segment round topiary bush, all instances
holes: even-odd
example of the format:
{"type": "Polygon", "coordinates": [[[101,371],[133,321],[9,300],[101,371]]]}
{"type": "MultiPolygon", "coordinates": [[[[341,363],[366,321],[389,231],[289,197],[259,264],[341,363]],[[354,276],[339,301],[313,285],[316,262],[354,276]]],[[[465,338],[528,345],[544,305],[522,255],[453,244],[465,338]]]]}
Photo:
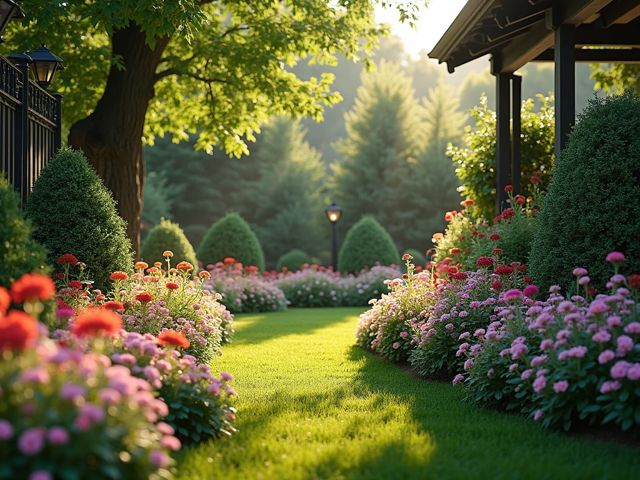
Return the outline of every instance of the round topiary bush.
{"type": "Polygon", "coordinates": [[[587,268],[593,284],[599,289],[613,273],[603,260],[609,252],[617,250],[625,253],[627,259],[622,270],[629,273],[640,273],[640,134],[640,100],[635,94],[627,93],[621,96],[593,99],[580,116],[567,145],[556,165],[547,194],[544,200],[530,256],[530,272],[541,288],[556,284],[567,287],[573,283],[572,269],[578,266],[587,268]]]}
{"type": "Polygon", "coordinates": [[[226,258],[231,257],[246,266],[255,266],[264,271],[264,254],[258,239],[246,221],[238,213],[229,213],[212,225],[200,244],[197,253],[197,257],[204,265],[213,264],[226,258]]]}
{"type": "Polygon", "coordinates": [[[174,255],[170,264],[175,265],[182,261],[187,261],[193,265],[197,265],[195,251],[184,233],[178,224],[165,219],[162,219],[159,224],[152,228],[144,240],[141,251],[141,258],[150,264],[158,261],[164,263],[163,252],[167,250],[172,251],[174,255]]]}
{"type": "Polygon", "coordinates": [[[31,237],[31,225],[24,217],[19,206],[19,197],[2,174],[0,176],[0,286],[8,287],[17,279],[26,273],[39,272],[44,272],[48,270],[45,249],[31,237]]]}
{"type": "Polygon", "coordinates": [[[339,253],[338,264],[339,271],[345,273],[353,273],[358,272],[365,268],[370,268],[378,263],[384,265],[399,264],[400,259],[398,251],[393,241],[387,231],[371,216],[365,216],[350,228],[339,253]]]}
{"type": "Polygon", "coordinates": [[[281,256],[277,263],[276,269],[279,271],[285,266],[289,271],[295,271],[299,270],[302,265],[306,263],[309,264],[312,262],[311,258],[303,251],[299,249],[294,249],[289,252],[281,256]]]}
{"type": "Polygon", "coordinates": [[[27,203],[26,215],[34,224],[34,238],[47,248],[51,264],[62,254],[71,253],[87,265],[87,276],[95,282],[93,286],[105,290],[109,285],[109,274],[116,270],[128,271],[131,267],[132,261],[131,245],[126,233],[126,223],[116,212],[116,204],[111,193],[106,187],[80,151],[75,151],[69,148],[63,148],[48,164],[36,182],[27,203]]]}
{"type": "Polygon", "coordinates": [[[409,248],[404,251],[404,252],[412,256],[413,260],[412,261],[414,265],[419,266],[417,265],[423,266],[427,263],[427,259],[425,254],[417,249],[409,248]]]}

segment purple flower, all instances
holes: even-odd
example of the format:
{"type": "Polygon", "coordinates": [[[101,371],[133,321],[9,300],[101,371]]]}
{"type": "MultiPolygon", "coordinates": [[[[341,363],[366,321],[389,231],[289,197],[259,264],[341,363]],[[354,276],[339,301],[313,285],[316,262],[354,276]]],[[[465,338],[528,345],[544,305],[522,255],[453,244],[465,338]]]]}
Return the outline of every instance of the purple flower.
{"type": "Polygon", "coordinates": [[[627,371],[627,378],[630,380],[637,381],[635,380],[640,380],[640,363],[636,363],[632,364],[627,371]]]}
{"type": "Polygon", "coordinates": [[[0,440],[6,440],[10,439],[13,435],[14,430],[12,425],[11,424],[11,423],[6,420],[2,419],[0,419],[0,440]]]}
{"type": "Polygon", "coordinates": [[[598,357],[598,361],[601,365],[608,362],[615,358],[615,354],[613,351],[609,350],[604,350],[598,357]]]}
{"type": "Polygon", "coordinates": [[[553,388],[555,393],[561,393],[565,392],[568,388],[570,384],[565,380],[561,380],[563,381],[558,381],[553,384],[553,388]]]}
{"type": "Polygon", "coordinates": [[[606,312],[609,310],[609,306],[603,301],[599,300],[596,300],[591,303],[588,310],[591,315],[601,314],[606,312]]]}
{"type": "Polygon", "coordinates": [[[463,366],[465,371],[470,369],[472,368],[474,363],[472,359],[467,359],[469,360],[466,360],[463,366]]]}
{"type": "Polygon", "coordinates": [[[171,461],[170,457],[160,450],[156,450],[151,453],[149,457],[153,465],[160,468],[164,468],[170,465],[171,461]]]}
{"type": "Polygon", "coordinates": [[[59,426],[54,426],[48,430],[47,434],[47,438],[49,442],[53,445],[62,445],[66,444],[69,440],[69,435],[67,431],[63,427],[59,426]]]}
{"type": "Polygon", "coordinates": [[[541,391],[546,387],[547,381],[545,376],[543,375],[539,375],[541,376],[537,376],[533,383],[533,388],[536,393],[537,393],[541,391]]]}
{"type": "Polygon", "coordinates": [[[626,377],[628,369],[631,367],[631,363],[621,360],[616,362],[611,368],[610,371],[611,377],[615,379],[621,379],[626,377]]]}
{"type": "Polygon", "coordinates": [[[458,384],[464,381],[464,376],[461,374],[457,374],[454,378],[452,383],[455,385],[456,384],[458,384]]]}
{"type": "Polygon", "coordinates": [[[37,470],[33,472],[32,472],[28,478],[28,480],[53,480],[53,476],[47,471],[43,470],[37,470]]]}
{"type": "Polygon", "coordinates": [[[583,268],[579,267],[575,268],[574,267],[573,274],[574,276],[578,277],[582,277],[588,274],[587,270],[583,268]]]}
{"type": "Polygon", "coordinates": [[[611,251],[606,257],[606,261],[610,263],[616,264],[617,263],[621,263],[625,261],[625,257],[623,253],[615,251],[611,251]]]}
{"type": "Polygon", "coordinates": [[[600,392],[604,394],[614,391],[618,390],[622,387],[621,386],[620,382],[616,381],[605,381],[600,388],[600,392]]]}
{"type": "Polygon", "coordinates": [[[233,378],[232,374],[223,371],[220,375],[221,375],[221,378],[225,381],[232,381],[233,379],[233,378]]]}
{"type": "Polygon", "coordinates": [[[64,384],[60,392],[60,395],[63,400],[73,401],[80,397],[82,397],[85,395],[86,391],[85,387],[75,384],[64,384]]]}
{"type": "Polygon", "coordinates": [[[630,336],[623,335],[618,338],[616,342],[618,355],[623,356],[634,348],[634,343],[630,336]]]}
{"type": "Polygon", "coordinates": [[[531,376],[533,372],[533,370],[532,369],[528,369],[524,371],[523,371],[520,377],[521,377],[522,380],[528,380],[531,376]]]}
{"type": "Polygon", "coordinates": [[[18,447],[21,453],[28,456],[37,455],[44,447],[44,443],[45,429],[41,427],[35,427],[25,430],[20,436],[18,442],[18,447]]]}
{"type": "Polygon", "coordinates": [[[503,301],[507,302],[508,303],[515,301],[521,300],[523,296],[523,292],[517,289],[511,289],[504,292],[503,297],[503,301]]]}
{"type": "Polygon", "coordinates": [[[611,336],[608,331],[604,330],[599,330],[597,333],[592,336],[592,340],[597,343],[604,343],[608,342],[611,338],[611,336]]]}
{"type": "Polygon", "coordinates": [[[590,281],[590,277],[586,276],[585,276],[578,278],[578,284],[583,286],[588,284],[590,281]]]}
{"type": "Polygon", "coordinates": [[[533,417],[534,421],[538,421],[544,416],[544,412],[540,409],[537,409],[534,413],[533,417]]]}

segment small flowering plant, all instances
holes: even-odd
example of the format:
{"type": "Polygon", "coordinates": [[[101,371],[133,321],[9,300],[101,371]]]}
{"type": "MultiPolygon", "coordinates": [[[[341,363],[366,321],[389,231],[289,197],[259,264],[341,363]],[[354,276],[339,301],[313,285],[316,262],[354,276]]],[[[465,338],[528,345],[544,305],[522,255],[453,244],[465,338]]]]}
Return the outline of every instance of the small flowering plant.
{"type": "Polygon", "coordinates": [[[388,281],[399,277],[403,274],[397,266],[387,266],[377,265],[363,271],[356,275],[350,275],[340,279],[339,286],[342,293],[342,305],[347,306],[367,306],[371,298],[378,298],[384,293],[388,293],[388,281]]]}
{"type": "MultiPolygon", "coordinates": [[[[559,294],[559,287],[552,287],[549,297],[543,301],[528,299],[512,302],[502,301],[495,311],[499,319],[493,329],[496,334],[485,338],[479,350],[467,353],[471,364],[464,383],[471,398],[480,403],[493,405],[528,414],[546,426],[561,426],[567,429],[577,422],[601,424],[614,423],[624,430],[640,431],[640,418],[637,414],[640,409],[640,311],[638,301],[639,286],[634,275],[625,277],[616,273],[608,283],[609,292],[592,297],[577,294],[567,298],[559,294]]],[[[575,268],[574,273],[578,284],[587,291],[588,273],[584,268],[575,268]]],[[[606,258],[616,267],[624,261],[624,256],[615,252],[606,258]]]]}
{"type": "Polygon", "coordinates": [[[295,307],[332,307],[342,305],[342,289],[340,283],[340,274],[329,270],[317,268],[317,266],[311,266],[292,273],[285,273],[281,275],[282,278],[277,282],[277,286],[282,290],[290,306],[295,307]]]}

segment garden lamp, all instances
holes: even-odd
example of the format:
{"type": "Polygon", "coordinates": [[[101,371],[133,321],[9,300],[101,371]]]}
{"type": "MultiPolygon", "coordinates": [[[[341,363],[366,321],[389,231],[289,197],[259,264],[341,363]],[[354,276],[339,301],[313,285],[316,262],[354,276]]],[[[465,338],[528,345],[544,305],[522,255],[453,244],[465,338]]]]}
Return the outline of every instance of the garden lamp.
{"type": "Polygon", "coordinates": [[[54,54],[43,44],[40,47],[28,53],[32,60],[32,70],[35,80],[42,88],[47,89],[53,80],[54,77],[57,70],[63,68],[62,63],[62,59],[54,54]]]}
{"type": "Polygon", "coordinates": [[[25,17],[24,13],[21,8],[17,3],[12,0],[0,0],[0,44],[2,41],[2,33],[11,19],[21,19],[25,17]]]}
{"type": "Polygon", "coordinates": [[[337,232],[336,223],[341,219],[342,210],[339,205],[333,202],[325,209],[325,213],[332,226],[332,263],[334,271],[338,270],[337,269],[337,259],[338,251],[337,232]]]}

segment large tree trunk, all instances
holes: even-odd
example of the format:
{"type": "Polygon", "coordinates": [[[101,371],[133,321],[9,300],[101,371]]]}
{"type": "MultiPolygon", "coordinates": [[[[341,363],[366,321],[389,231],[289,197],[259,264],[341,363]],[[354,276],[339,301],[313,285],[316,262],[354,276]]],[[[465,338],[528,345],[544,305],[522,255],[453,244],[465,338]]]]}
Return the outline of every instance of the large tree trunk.
{"type": "Polygon", "coordinates": [[[121,58],[125,68],[112,65],[107,80],[103,95],[92,114],[72,125],[69,136],[69,145],[82,149],[118,202],[119,213],[127,222],[127,231],[135,250],[139,252],[139,239],[144,169],[142,138],[146,114],[150,101],[153,97],[156,70],[169,39],[165,37],[157,40],[153,49],[146,44],[145,34],[132,22],[128,27],[114,31],[112,38],[112,54],[121,58]]]}

